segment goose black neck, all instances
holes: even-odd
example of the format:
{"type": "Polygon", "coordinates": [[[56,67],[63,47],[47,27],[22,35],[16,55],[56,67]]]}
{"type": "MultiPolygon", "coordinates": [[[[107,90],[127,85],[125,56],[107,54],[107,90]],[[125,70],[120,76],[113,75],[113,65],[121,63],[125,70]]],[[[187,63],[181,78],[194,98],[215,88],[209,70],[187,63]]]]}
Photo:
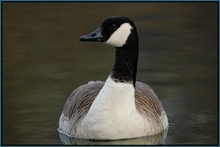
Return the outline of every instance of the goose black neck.
{"type": "Polygon", "coordinates": [[[124,46],[120,47],[116,47],[115,58],[115,63],[113,68],[111,74],[110,74],[113,80],[117,82],[128,83],[132,83],[135,88],[136,78],[137,69],[138,57],[138,49],[139,51],[138,42],[138,36],[136,35],[134,36],[129,36],[129,37],[126,44],[124,46]]]}

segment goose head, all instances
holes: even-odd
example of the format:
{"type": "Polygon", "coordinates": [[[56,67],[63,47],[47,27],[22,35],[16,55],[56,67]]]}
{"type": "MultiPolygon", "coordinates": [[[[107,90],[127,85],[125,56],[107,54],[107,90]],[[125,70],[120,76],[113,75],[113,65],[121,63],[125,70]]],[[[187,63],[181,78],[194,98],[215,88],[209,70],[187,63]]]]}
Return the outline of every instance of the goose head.
{"type": "Polygon", "coordinates": [[[122,16],[113,16],[105,19],[102,23],[99,28],[98,28],[94,31],[86,35],[82,36],[81,36],[79,40],[85,42],[100,42],[108,44],[116,48],[115,61],[115,63],[112,70],[110,74],[110,77],[116,82],[120,82],[133,83],[133,84],[135,88],[136,76],[137,68],[139,44],[138,43],[138,37],[137,30],[133,21],[130,19],[126,17],[122,16]]]}
{"type": "Polygon", "coordinates": [[[108,44],[114,47],[122,47],[128,43],[131,42],[135,41],[136,40],[130,41],[129,40],[129,39],[134,37],[137,38],[137,33],[135,25],[132,20],[126,17],[120,16],[113,16],[105,19],[102,23],[99,28],[88,34],[80,37],[79,41],[94,42],[100,42],[108,44]]]}

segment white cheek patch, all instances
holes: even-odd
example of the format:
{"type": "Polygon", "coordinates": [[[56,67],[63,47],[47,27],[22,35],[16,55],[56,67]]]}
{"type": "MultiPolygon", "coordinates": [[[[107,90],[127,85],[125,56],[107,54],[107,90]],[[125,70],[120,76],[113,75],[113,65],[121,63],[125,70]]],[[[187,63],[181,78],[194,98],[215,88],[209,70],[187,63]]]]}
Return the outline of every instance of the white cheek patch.
{"type": "Polygon", "coordinates": [[[122,47],[126,42],[131,32],[131,29],[133,29],[131,25],[129,23],[125,23],[121,25],[110,37],[105,43],[115,47],[122,47]]]}

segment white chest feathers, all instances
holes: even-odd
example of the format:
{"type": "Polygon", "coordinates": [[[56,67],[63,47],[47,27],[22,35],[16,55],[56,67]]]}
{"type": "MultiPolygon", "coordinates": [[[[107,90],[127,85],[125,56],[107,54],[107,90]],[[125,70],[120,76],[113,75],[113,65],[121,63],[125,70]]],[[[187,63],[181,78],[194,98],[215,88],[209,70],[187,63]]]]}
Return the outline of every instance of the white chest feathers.
{"type": "Polygon", "coordinates": [[[129,23],[125,23],[121,25],[110,37],[105,43],[115,47],[122,47],[126,42],[131,32],[132,27],[129,23]]]}
{"type": "Polygon", "coordinates": [[[141,133],[144,134],[144,121],[140,114],[136,110],[134,98],[134,88],[132,84],[118,83],[115,82],[109,77],[106,82],[106,83],[96,98],[91,107],[87,115],[86,115],[77,131],[77,136],[81,136],[83,138],[88,138],[93,139],[91,138],[108,139],[128,138],[139,137],[141,133]]]}

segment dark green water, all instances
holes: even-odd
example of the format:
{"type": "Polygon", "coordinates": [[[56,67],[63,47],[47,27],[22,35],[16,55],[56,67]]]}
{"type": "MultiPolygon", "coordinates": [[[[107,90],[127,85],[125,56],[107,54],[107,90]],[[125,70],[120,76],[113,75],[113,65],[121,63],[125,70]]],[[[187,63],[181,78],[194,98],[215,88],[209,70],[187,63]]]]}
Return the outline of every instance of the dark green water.
{"type": "Polygon", "coordinates": [[[114,49],[104,44],[94,43],[83,43],[78,41],[80,36],[88,33],[98,27],[103,19],[109,16],[116,15],[123,15],[131,18],[135,23],[138,29],[140,43],[139,64],[138,68],[137,79],[150,85],[154,90],[162,102],[165,109],[168,114],[170,128],[164,144],[217,144],[218,140],[217,134],[218,130],[218,98],[217,79],[218,46],[217,3],[140,3],[39,3],[35,2],[29,3],[21,3],[3,2],[2,9],[2,40],[3,46],[2,51],[3,73],[2,80],[3,86],[2,90],[3,94],[2,101],[2,144],[62,144],[57,131],[59,117],[65,102],[70,93],[78,86],[92,80],[105,80],[110,72],[114,59],[114,49]]]}

